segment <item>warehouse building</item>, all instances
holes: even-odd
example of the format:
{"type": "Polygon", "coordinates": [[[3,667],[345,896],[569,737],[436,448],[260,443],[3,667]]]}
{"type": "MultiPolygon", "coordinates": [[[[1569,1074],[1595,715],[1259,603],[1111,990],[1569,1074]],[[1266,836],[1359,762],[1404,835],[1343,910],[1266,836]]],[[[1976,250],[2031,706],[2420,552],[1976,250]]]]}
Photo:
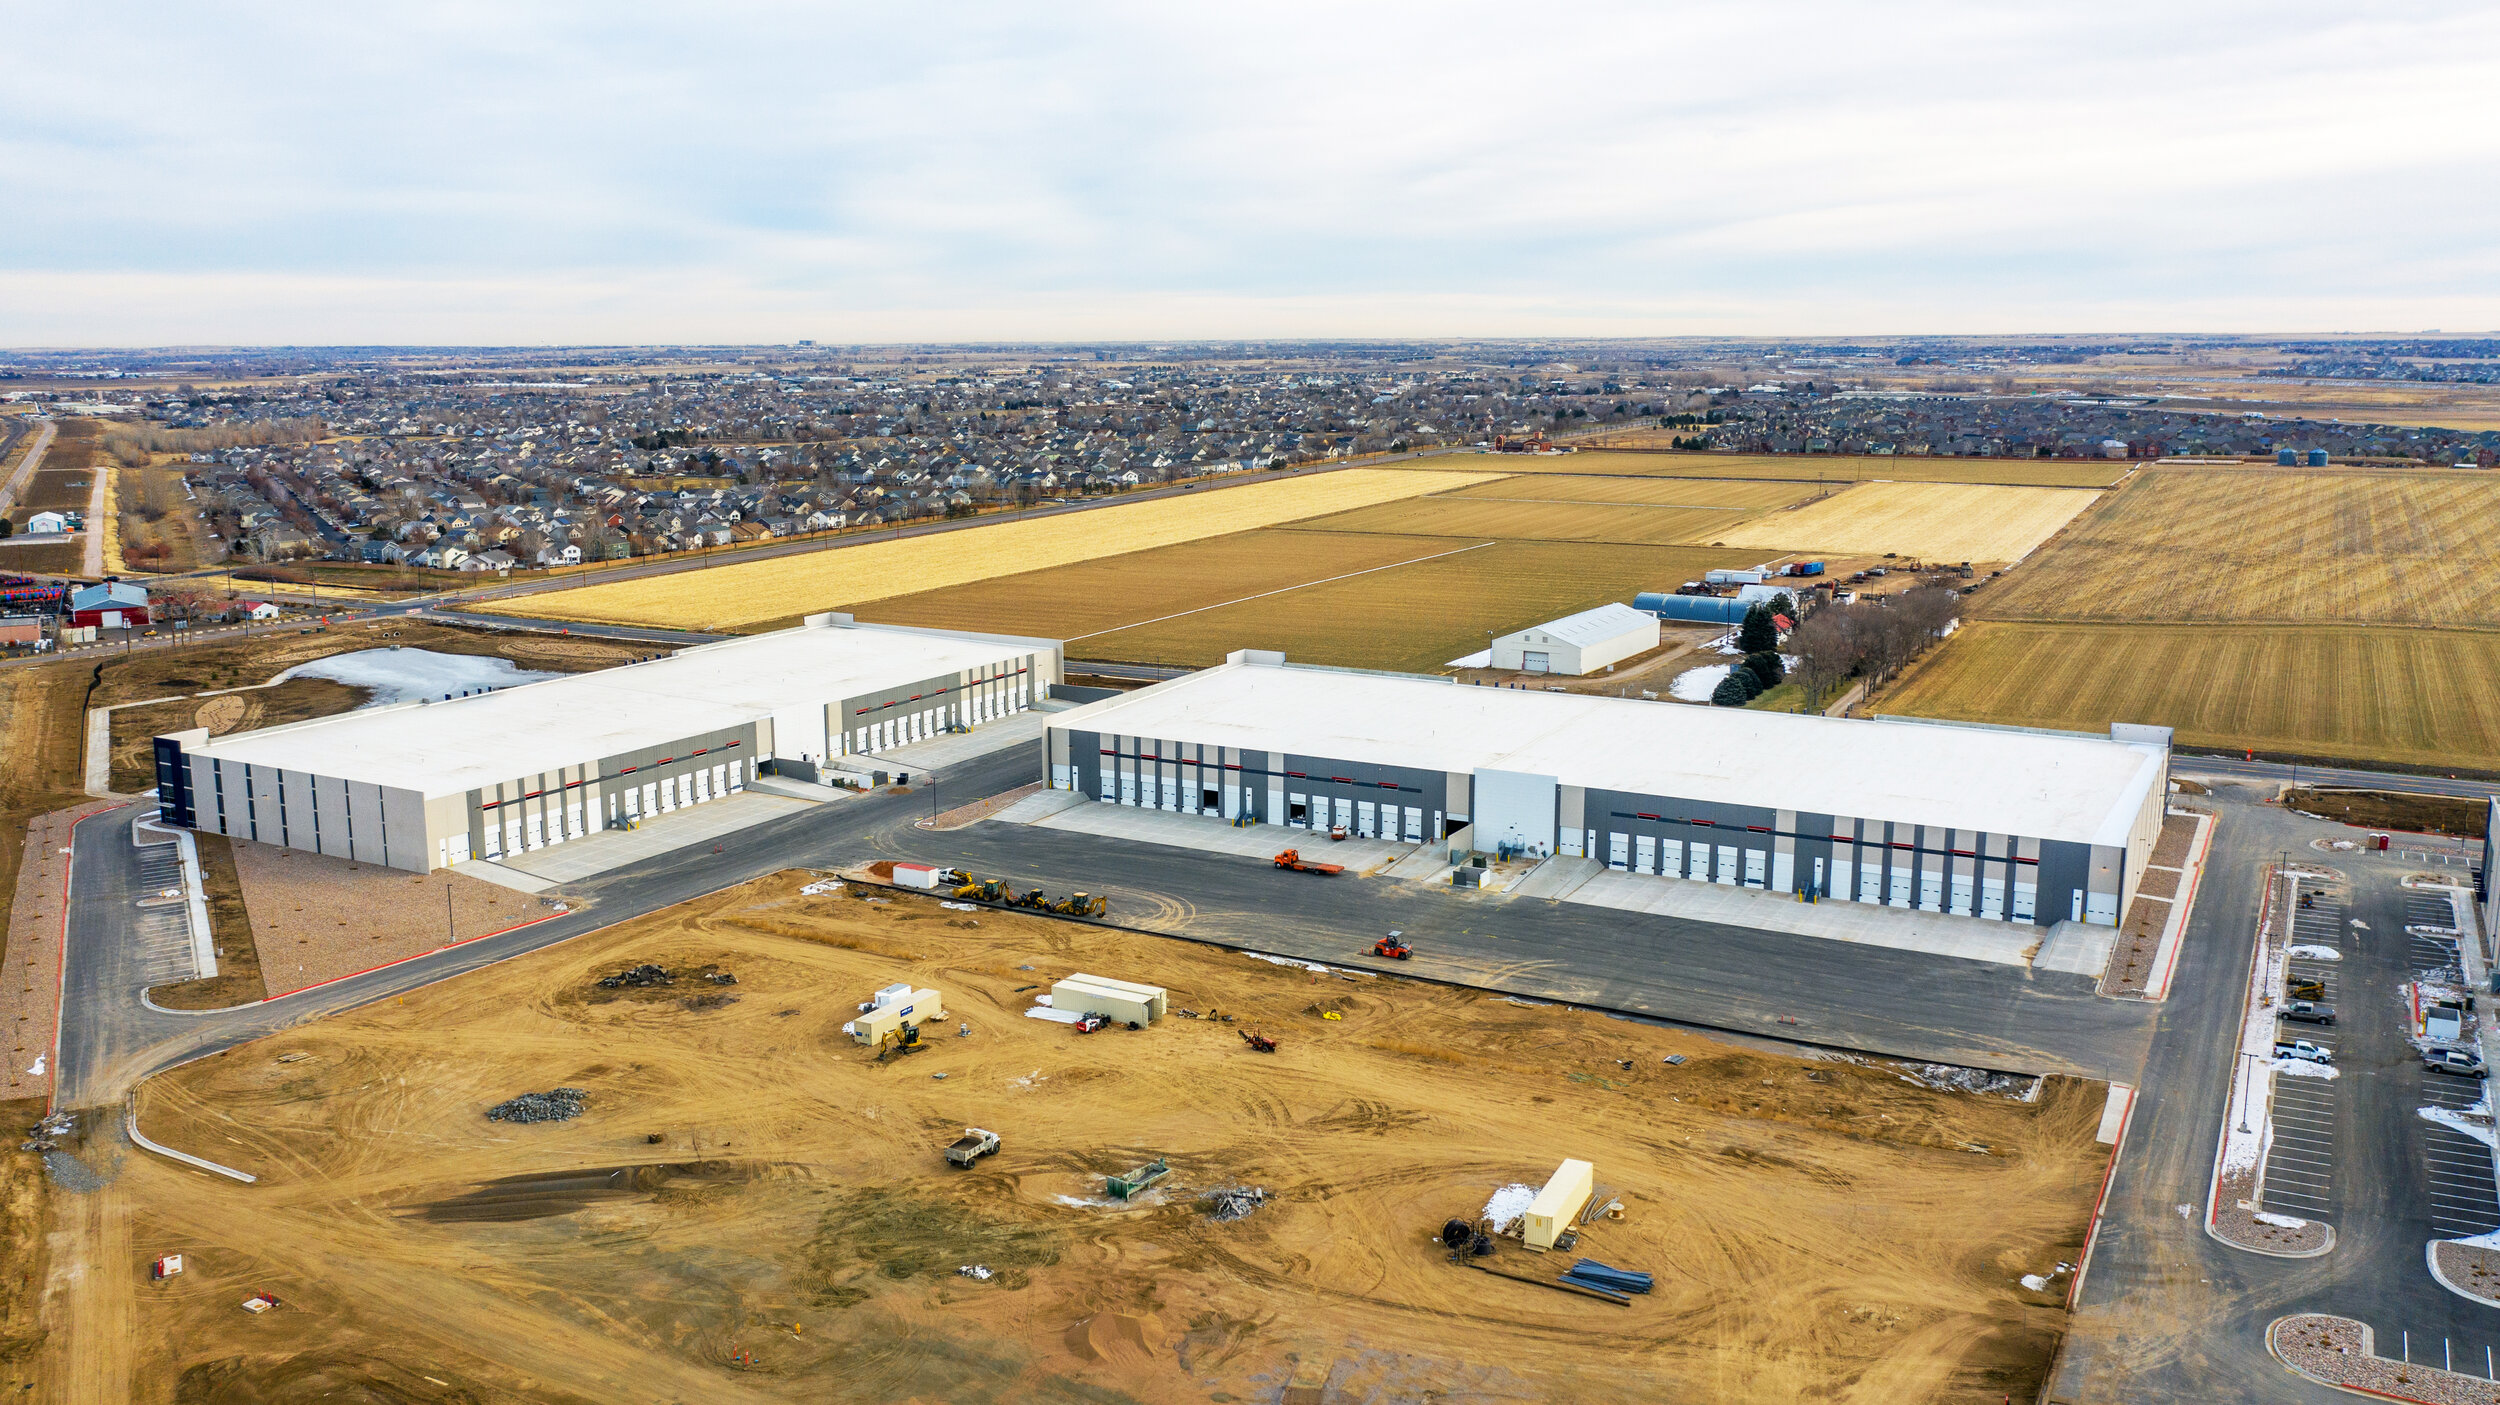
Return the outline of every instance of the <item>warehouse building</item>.
{"type": "Polygon", "coordinates": [[[1054,641],[856,623],[846,614],[814,615],[800,628],[690,648],[661,659],[445,701],[408,703],[214,738],[198,729],[155,738],[160,813],[168,823],[414,871],[539,849],[730,795],[766,772],[813,780],[834,757],[879,751],[1024,712],[1061,678],[1061,654],[1054,641]]]}
{"type": "Polygon", "coordinates": [[[1493,669],[1571,675],[1586,675],[1657,648],[1660,637],[1658,617],[1619,603],[1611,603],[1495,639],[1491,647],[1490,665],[1493,669]]]}
{"type": "Polygon", "coordinates": [[[1852,720],[1528,691],[1461,687],[1447,679],[1291,665],[1279,653],[1237,651],[1224,665],[1053,716],[1046,733],[1050,784],[1113,803],[1420,842],[1448,840],[1476,851],[1588,857],[1622,870],[2045,926],[2067,919],[2112,926],[2126,909],[2162,825],[2167,792],[2169,729],[2120,725],[2105,737],[1894,720],[1852,720]]]}

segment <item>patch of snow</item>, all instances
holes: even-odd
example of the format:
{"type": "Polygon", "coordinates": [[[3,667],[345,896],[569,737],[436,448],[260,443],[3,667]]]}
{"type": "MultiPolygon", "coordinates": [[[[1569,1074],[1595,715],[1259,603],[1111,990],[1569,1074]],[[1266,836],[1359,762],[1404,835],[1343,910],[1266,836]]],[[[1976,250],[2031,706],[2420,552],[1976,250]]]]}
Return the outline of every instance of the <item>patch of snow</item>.
{"type": "Polygon", "coordinates": [[[2196,1207],[2192,1204],[2183,1202],[2176,1206],[2177,1211],[2183,1218],[2193,1223],[2196,1218],[2196,1207]]]}
{"type": "Polygon", "coordinates": [[[2340,961],[2341,957],[2339,949],[2317,945],[2298,945],[2286,948],[2284,955],[2290,958],[2323,961],[2340,961]]]}
{"type": "Polygon", "coordinates": [[[2265,1211],[2252,1211],[2252,1217],[2261,1223],[2281,1228],[2292,1229],[2299,1229],[2307,1227],[2309,1221],[2265,1211]]]}
{"type": "Polygon", "coordinates": [[[2355,918],[2350,920],[2351,927],[2357,930],[2365,931],[2369,930],[2368,924],[2363,920],[2355,918]]]}
{"type": "Polygon", "coordinates": [[[2446,1241],[2470,1247],[2493,1249],[2500,1249],[2500,1229],[2489,1233],[2446,1241]]]}
{"type": "Polygon", "coordinates": [[[1329,969],[1326,965],[1311,963],[1303,959],[1249,952],[1243,954],[1253,959],[1280,965],[1296,967],[1317,973],[1326,973],[1329,969]]]}
{"type": "Polygon", "coordinates": [[[1492,657],[1490,648],[1472,653],[1457,659],[1450,660],[1445,666],[1456,668],[1484,668],[1491,664],[1492,657]]]}
{"type": "Polygon", "coordinates": [[[1729,675],[1733,666],[1724,664],[1700,667],[1678,674],[1670,683],[1668,689],[1670,696],[1688,702],[1708,702],[1718,685],[1729,675]]]}
{"type": "Polygon", "coordinates": [[[277,681],[305,678],[325,679],[368,691],[367,707],[406,702],[548,680],[564,674],[525,670],[501,657],[442,653],[423,649],[367,649],[328,657],[285,670],[277,681]]]}
{"type": "Polygon", "coordinates": [[[1950,621],[1943,629],[1938,632],[1938,638],[1948,638],[1957,631],[1961,623],[1959,617],[1950,621]]]}
{"type": "Polygon", "coordinates": [[[1073,1011],[1060,1011],[1044,1006],[1029,1007],[1024,1013],[1026,1017],[1073,1025],[1081,1021],[1082,1013],[1073,1011]]]}
{"type": "Polygon", "coordinates": [[[2026,1274],[2019,1280],[2026,1289],[2037,1292],[2046,1290],[2049,1286],[2050,1280],[2043,1276],[2035,1274],[2026,1274]]]}
{"type": "Polygon", "coordinates": [[[1505,1231],[1522,1216],[1533,1202],[1537,1192],[1536,1188],[1520,1183],[1511,1183],[1498,1188],[1488,1200],[1483,1211],[1483,1216],[1491,1221],[1494,1233],[1505,1231]]]}
{"type": "Polygon", "coordinates": [[[29,1075],[39,1077],[44,1076],[48,1054],[39,1054],[33,1064],[26,1070],[29,1075]]]}
{"type": "Polygon", "coordinates": [[[2331,1080],[2339,1077],[2339,1072],[2334,1066],[2301,1059],[2282,1058],[2274,1060],[2271,1066],[2276,1073],[2331,1080]]]}
{"type": "Polygon", "coordinates": [[[975,904],[950,901],[941,901],[940,906],[945,909],[969,912],[980,911],[979,907],[975,904]]]}
{"type": "Polygon", "coordinates": [[[828,879],[808,884],[800,890],[801,895],[811,896],[842,892],[844,886],[843,881],[828,879]]]}
{"type": "Polygon", "coordinates": [[[2495,1140],[2494,1127],[2487,1122],[2471,1120],[2452,1109],[2442,1106],[2427,1106],[2417,1109],[2419,1115],[2425,1120],[2447,1126],[2482,1143],[2500,1152],[2500,1140],[2495,1140]]]}

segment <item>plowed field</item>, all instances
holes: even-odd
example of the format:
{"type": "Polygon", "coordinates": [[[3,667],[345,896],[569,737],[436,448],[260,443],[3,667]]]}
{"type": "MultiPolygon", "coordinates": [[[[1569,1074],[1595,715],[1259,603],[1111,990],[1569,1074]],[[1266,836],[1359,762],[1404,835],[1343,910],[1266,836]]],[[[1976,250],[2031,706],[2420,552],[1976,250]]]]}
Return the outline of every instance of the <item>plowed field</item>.
{"type": "Polygon", "coordinates": [[[1428,462],[1487,463],[1497,472],[1527,474],[1630,475],[1692,478],[1845,483],[1883,481],[2003,484],[2024,486],[2103,487],[2118,481],[2132,465],[2110,460],[2024,460],[1934,456],[1873,456],[1737,454],[1587,449],[1553,456],[1506,454],[1428,462]]]}
{"type": "Polygon", "coordinates": [[[2500,625],[2500,596],[2490,587],[2500,564],[2500,479],[2487,474],[2163,469],[2145,473],[2073,523],[2064,535],[1984,599],[1977,612],[1987,618],[2097,621],[2376,622],[2500,625]]]}
{"type": "Polygon", "coordinates": [[[2179,743],[2313,758],[2500,771],[2500,633],[2354,627],[2112,626],[1981,621],[1968,624],[1876,705],[1876,711],[2097,732],[2115,720],[2177,727],[2179,743]]]}

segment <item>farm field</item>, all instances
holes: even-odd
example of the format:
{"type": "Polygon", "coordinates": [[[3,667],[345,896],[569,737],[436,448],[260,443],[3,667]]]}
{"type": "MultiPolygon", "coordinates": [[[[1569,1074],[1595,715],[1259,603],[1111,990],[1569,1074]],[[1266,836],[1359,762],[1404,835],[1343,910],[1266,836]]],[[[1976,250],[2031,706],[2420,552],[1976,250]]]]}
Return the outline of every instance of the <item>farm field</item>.
{"type": "MultiPolygon", "coordinates": [[[[2122,479],[2132,465],[2110,460],[2025,460],[1929,456],[1863,456],[1741,454],[1585,449],[1557,456],[1507,454],[1482,456],[1505,473],[1656,477],[1844,483],[1882,481],[2001,484],[2018,486],[2105,487],[2122,479]]],[[[1462,458],[1454,461],[1473,464],[1478,459],[1462,458]]]]}
{"type": "Polygon", "coordinates": [[[1770,513],[1731,527],[1717,537],[1728,545],[1795,551],[1899,555],[1933,561],[2003,562],[2017,560],[2052,535],[2095,499],[2090,490],[1927,483],[1872,483],[1857,486],[1791,511],[1770,513]]]}
{"type": "MultiPolygon", "coordinates": [[[[1038,636],[1074,641],[1157,617],[1214,606],[1354,572],[1377,570],[1477,545],[1476,541],[1412,540],[1389,536],[1317,535],[1290,528],[1267,528],[884,599],[859,610],[860,617],[874,622],[1038,636]]],[[[776,624],[797,624],[797,616],[776,624]]]]}
{"type": "Polygon", "coordinates": [[[552,618],[718,630],[748,626],[800,612],[837,609],[893,596],[1189,542],[1473,484],[1486,475],[1464,472],[1351,469],[1042,518],[818,551],[530,596],[529,613],[552,618]]]}
{"type": "Polygon", "coordinates": [[[1760,508],[1671,507],[1601,502],[1547,502],[1438,495],[1375,506],[1297,524],[1303,529],[1319,532],[1661,545],[1703,543],[1724,539],[1740,523],[1764,510],[1760,508]]]}
{"type": "MultiPolygon", "coordinates": [[[[1526,541],[1471,542],[1462,538],[1442,538],[1450,548],[1476,547],[1402,568],[1104,633],[1071,647],[1079,657],[1199,665],[1218,663],[1234,648],[1278,649],[1299,662],[1417,672],[1445,672],[1448,661],[1483,650],[1488,638],[1648,590],[1669,590],[1713,567],[1751,565],[1760,553],[1695,548],[1526,541]]],[[[1324,554],[1341,535],[1295,531],[1324,554]]],[[[1397,538],[1412,543],[1436,539],[1397,538]]]]}
{"type": "Polygon", "coordinates": [[[1708,509],[1739,513],[1765,511],[1805,500],[1818,490],[1813,486],[1784,482],[1771,482],[1549,474],[1530,474],[1507,477],[1437,495],[1433,500],[1497,500],[1521,502],[1555,502],[1708,509]]]}
{"type": "Polygon", "coordinates": [[[2256,749],[2260,754],[2500,771],[2500,632],[2352,627],[2109,625],[1970,621],[1869,711],[2100,732],[2114,721],[2170,725],[2182,745],[2256,749]]]}
{"type": "MultiPolygon", "coordinates": [[[[798,891],[812,874],[782,873],[190,1064],[144,1085],[136,1113],[147,1134],[260,1175],[246,1188],[131,1150],[94,1197],[92,1237],[60,1235],[99,1311],[43,1349],[47,1367],[75,1345],[149,1401],[998,1401],[1008,1405],[1272,1399],[1305,1376],[1350,1399],[1938,1402],[1975,1405],[2036,1394],[2064,1323],[2059,1295],[2018,1281],[2077,1257],[2108,1153],[2093,1141],[2104,1089],[2053,1078],[2030,1101],[1921,1087],[1892,1066],[1798,1059],[1465,990],[1374,978],[1327,980],[1212,948],[1002,912],[952,913],[910,894],[876,905],[798,891]],[[1625,1215],[1589,1226],[1583,1253],[1659,1273],[1657,1291],[1621,1307],[1454,1266],[1433,1239],[1447,1217],[1475,1218],[1498,1186],[1541,1183],[1564,1154],[1587,1158],[1625,1215]],[[1118,971],[1168,986],[1173,1009],[1221,1007],[1237,1024],[1179,1018],[1086,1036],[1021,1016],[1033,986],[1075,970],[1118,971]],[[924,1053],[883,1065],[840,1032],[862,995],[895,980],[936,988],[950,1010],[924,1053]],[[536,1125],[489,1122],[485,1110],[518,1092],[580,1088],[580,1116],[536,1125]],[[1102,1177],[1163,1156],[1172,1174],[1134,1203],[1109,1200],[1102,1177]],[[1000,1133],[997,1155],[955,1171],[938,1154],[968,1124],[1000,1133]],[[1229,1185],[1269,1192],[1246,1218],[1217,1222],[1200,1196],[1229,1185]],[[601,990],[597,978],[648,961],[683,974],[674,986],[601,990]],[[180,1280],[142,1283],[151,1253],[184,1254],[180,1280]],[[259,1291],[282,1305],[254,1318],[237,1305],[259,1291]],[[1238,1035],[1254,1027],[1282,1045],[1257,1054],[1238,1035]]],[[[1519,1273],[1559,1266],[1504,1240],[1487,1262],[1519,1273]]]]}
{"type": "Polygon", "coordinates": [[[2488,526],[2500,517],[2500,479],[2488,474],[2431,471],[2415,473],[2178,468],[2149,470],[2077,520],[2057,542],[2008,578],[1974,612],[1985,618],[2097,621],[2376,622],[2431,625],[2500,623],[2500,600],[2489,587],[2500,553],[2488,526]]]}

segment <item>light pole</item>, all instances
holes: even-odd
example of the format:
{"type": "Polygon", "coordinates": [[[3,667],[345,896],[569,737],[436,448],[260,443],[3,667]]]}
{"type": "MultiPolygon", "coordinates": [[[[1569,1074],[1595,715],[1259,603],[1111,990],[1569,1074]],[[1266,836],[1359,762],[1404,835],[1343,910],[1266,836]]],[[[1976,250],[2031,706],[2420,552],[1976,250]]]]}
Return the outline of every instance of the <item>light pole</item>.
{"type": "MultiPolygon", "coordinates": [[[[2241,1091],[2241,1115],[2238,1131],[2244,1134],[2251,1133],[2252,1129],[2248,1124],[2249,1103],[2253,1100],[2249,1086],[2243,1081],[2241,1091]]],[[[2242,1051],[2240,1057],[2244,1059],[2253,1059],[2257,1057],[2253,1052],[2242,1051]]]]}

